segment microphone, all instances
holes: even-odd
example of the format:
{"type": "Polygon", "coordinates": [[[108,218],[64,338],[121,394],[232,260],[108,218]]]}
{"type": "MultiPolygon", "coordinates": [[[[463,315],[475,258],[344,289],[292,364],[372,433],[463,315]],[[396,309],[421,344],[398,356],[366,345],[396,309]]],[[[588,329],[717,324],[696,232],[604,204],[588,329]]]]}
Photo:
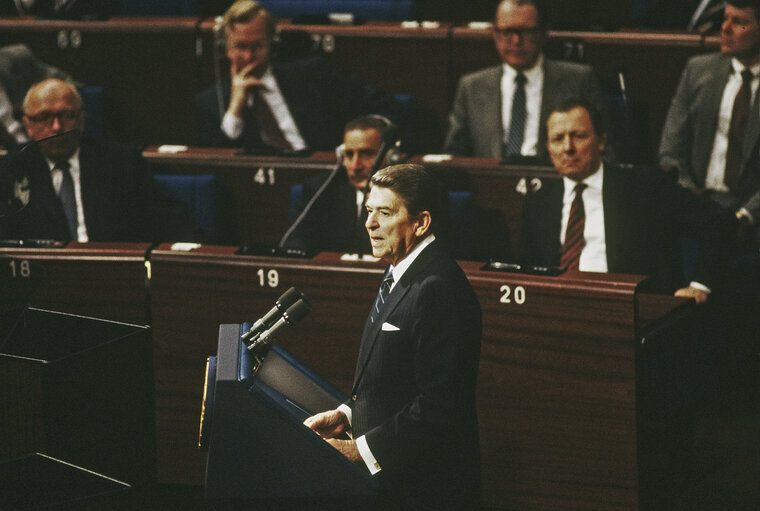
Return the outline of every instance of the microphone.
{"type": "Polygon", "coordinates": [[[613,67],[613,71],[617,76],[619,84],[621,98],[623,103],[624,108],[628,109],[628,100],[625,79],[626,67],[624,63],[619,63],[613,67]]]}
{"type": "Polygon", "coordinates": [[[249,330],[241,336],[241,340],[249,344],[255,341],[261,333],[267,329],[295,303],[302,298],[302,294],[293,287],[291,287],[277,299],[273,308],[261,318],[257,320],[249,330]]]}
{"type": "Polygon", "coordinates": [[[286,326],[293,326],[302,320],[311,310],[311,302],[304,296],[292,305],[283,313],[281,318],[270,328],[261,334],[252,344],[248,346],[248,350],[255,350],[262,346],[269,346],[274,339],[274,335],[281,329],[286,326]]]}

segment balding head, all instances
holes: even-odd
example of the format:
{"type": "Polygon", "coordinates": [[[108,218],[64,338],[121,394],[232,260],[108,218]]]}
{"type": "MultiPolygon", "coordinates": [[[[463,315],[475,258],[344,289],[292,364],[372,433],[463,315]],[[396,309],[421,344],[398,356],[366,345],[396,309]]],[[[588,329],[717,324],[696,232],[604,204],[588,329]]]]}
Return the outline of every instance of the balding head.
{"type": "Polygon", "coordinates": [[[22,104],[24,113],[22,120],[28,134],[34,140],[40,140],[74,130],[71,134],[40,143],[40,150],[45,156],[54,161],[66,160],[75,152],[79,145],[81,134],[84,129],[84,113],[82,107],[82,100],[74,86],[67,82],[57,79],[47,79],[32,86],[27,93],[22,104]]]}

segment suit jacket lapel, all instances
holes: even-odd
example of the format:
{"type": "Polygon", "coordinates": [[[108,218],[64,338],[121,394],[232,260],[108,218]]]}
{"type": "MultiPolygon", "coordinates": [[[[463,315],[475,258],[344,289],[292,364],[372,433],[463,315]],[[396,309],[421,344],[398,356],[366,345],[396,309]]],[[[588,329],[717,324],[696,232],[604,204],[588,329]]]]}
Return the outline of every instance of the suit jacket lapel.
{"type": "Polygon", "coordinates": [[[619,178],[619,174],[609,164],[605,163],[602,195],[604,215],[604,222],[606,253],[608,268],[608,272],[614,272],[619,266],[619,255],[623,253],[622,247],[626,238],[630,233],[624,224],[628,214],[629,202],[623,199],[626,195],[625,185],[619,178]]]}
{"type": "Polygon", "coordinates": [[[742,158],[742,165],[740,171],[743,175],[748,163],[752,158],[756,150],[757,143],[760,138],[760,89],[759,87],[755,94],[742,146],[743,151],[742,158]]]}
{"type": "Polygon", "coordinates": [[[483,111],[484,119],[484,123],[481,132],[485,134],[489,134],[491,153],[497,158],[501,156],[504,135],[502,113],[502,105],[501,84],[503,73],[503,69],[500,65],[492,75],[492,79],[487,82],[487,86],[480,91],[482,103],[489,106],[483,111]]]}
{"type": "Polygon", "coordinates": [[[538,228],[537,232],[544,232],[546,237],[540,242],[540,247],[548,247],[552,252],[541,258],[542,260],[551,261],[551,264],[559,264],[561,253],[561,248],[560,239],[562,219],[562,210],[564,190],[564,181],[560,179],[549,182],[545,182],[545,186],[550,186],[547,191],[548,199],[545,205],[546,209],[545,214],[540,216],[546,224],[538,228]]]}

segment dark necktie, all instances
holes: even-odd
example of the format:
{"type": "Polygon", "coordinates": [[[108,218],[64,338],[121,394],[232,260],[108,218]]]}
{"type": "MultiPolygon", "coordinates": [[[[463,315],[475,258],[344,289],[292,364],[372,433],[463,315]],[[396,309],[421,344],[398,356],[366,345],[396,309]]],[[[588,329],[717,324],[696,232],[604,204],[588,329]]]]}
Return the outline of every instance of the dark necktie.
{"type": "Polygon", "coordinates": [[[724,182],[731,191],[735,191],[738,185],[742,159],[743,149],[743,142],[747,121],[749,117],[751,105],[751,84],[753,76],[749,70],[746,70],[741,73],[742,79],[742,84],[735,98],[732,110],[728,139],[728,147],[726,155],[724,182]]]}
{"type": "Polygon", "coordinates": [[[582,192],[588,186],[583,183],[578,183],[575,187],[575,195],[571,206],[561,258],[561,266],[567,269],[578,269],[580,256],[584,246],[585,211],[582,196],[582,192]]]}
{"type": "Polygon", "coordinates": [[[64,162],[55,164],[55,168],[60,169],[62,173],[62,181],[58,196],[66,216],[68,225],[70,238],[76,241],[77,237],[77,227],[78,223],[77,216],[77,208],[75,196],[74,185],[68,162],[64,162]]]}
{"type": "Polygon", "coordinates": [[[526,77],[519,72],[515,78],[515,87],[513,97],[508,138],[504,152],[505,158],[515,154],[520,155],[524,136],[526,117],[526,96],[525,89],[526,77]]]}
{"type": "Polygon", "coordinates": [[[254,101],[253,106],[253,114],[259,125],[262,137],[265,143],[277,149],[283,150],[292,149],[291,144],[287,141],[268,104],[264,98],[260,87],[254,88],[253,97],[254,101]]]}
{"type": "Polygon", "coordinates": [[[370,319],[373,324],[379,315],[391,289],[394,279],[390,267],[387,271],[379,291],[378,295],[371,311],[370,319]]]}

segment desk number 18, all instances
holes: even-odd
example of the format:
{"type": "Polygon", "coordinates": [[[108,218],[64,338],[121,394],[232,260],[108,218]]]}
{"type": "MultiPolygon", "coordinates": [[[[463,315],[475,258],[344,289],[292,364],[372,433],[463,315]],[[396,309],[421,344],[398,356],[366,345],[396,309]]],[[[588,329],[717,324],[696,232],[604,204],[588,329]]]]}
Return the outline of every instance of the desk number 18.
{"type": "Polygon", "coordinates": [[[30,262],[27,260],[23,260],[17,261],[12,259],[9,263],[12,278],[26,278],[30,277],[31,273],[30,262]]]}

